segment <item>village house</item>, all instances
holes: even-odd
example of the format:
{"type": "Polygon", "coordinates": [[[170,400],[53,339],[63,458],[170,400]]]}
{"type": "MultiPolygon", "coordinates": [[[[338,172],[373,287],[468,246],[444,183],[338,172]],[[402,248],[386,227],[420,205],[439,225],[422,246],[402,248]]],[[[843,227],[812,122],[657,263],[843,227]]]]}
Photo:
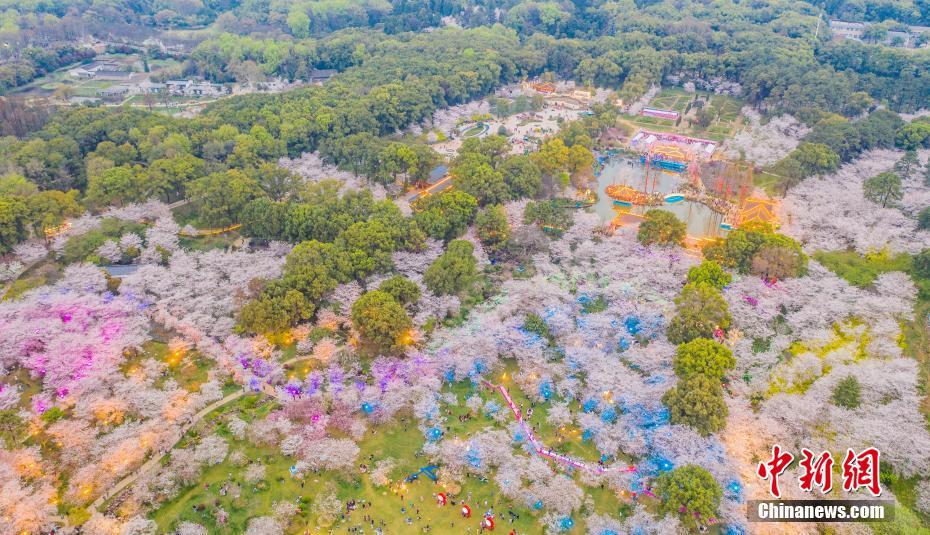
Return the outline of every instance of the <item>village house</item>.
{"type": "Polygon", "coordinates": [[[153,82],[149,79],[147,79],[138,85],[138,92],[141,94],[160,94],[164,93],[167,89],[166,84],[159,83],[153,82]]]}
{"type": "Polygon", "coordinates": [[[164,85],[169,93],[176,96],[190,96],[194,97],[207,96],[221,96],[229,93],[229,89],[225,86],[208,82],[197,82],[190,80],[167,80],[164,85]]]}
{"type": "Polygon", "coordinates": [[[225,86],[206,82],[193,83],[188,89],[188,94],[192,96],[221,96],[227,94],[228,90],[225,86]]]}
{"type": "Polygon", "coordinates": [[[101,98],[91,97],[77,96],[73,96],[68,99],[68,103],[74,105],[93,105],[97,104],[101,102],[101,98]]]}
{"type": "Polygon", "coordinates": [[[131,92],[131,86],[121,84],[120,85],[116,85],[106,88],[99,89],[95,92],[97,96],[108,100],[117,100],[125,97],[131,92]]]}
{"type": "Polygon", "coordinates": [[[338,72],[333,69],[315,69],[311,71],[308,81],[313,84],[317,84],[321,85],[328,80],[338,72]]]}
{"type": "MultiPolygon", "coordinates": [[[[929,46],[926,36],[930,36],[930,27],[920,26],[908,26],[907,31],[901,30],[888,30],[880,42],[884,45],[903,48],[916,48],[929,46]]],[[[849,39],[859,41],[865,41],[866,31],[872,23],[864,22],[851,22],[835,20],[831,20],[829,24],[832,33],[835,39],[849,39]]]]}
{"type": "Polygon", "coordinates": [[[114,81],[128,81],[131,77],[133,73],[128,71],[118,70],[102,69],[95,72],[93,79],[97,80],[114,81]]]}
{"type": "Polygon", "coordinates": [[[87,64],[81,65],[69,71],[69,75],[75,78],[84,79],[95,79],[100,71],[108,72],[119,71],[121,66],[119,63],[108,61],[94,61],[87,64]]]}
{"type": "Polygon", "coordinates": [[[830,28],[834,35],[840,37],[848,39],[858,40],[862,40],[862,35],[865,29],[866,25],[860,22],[848,22],[836,20],[831,20],[829,24],[830,28]]]}

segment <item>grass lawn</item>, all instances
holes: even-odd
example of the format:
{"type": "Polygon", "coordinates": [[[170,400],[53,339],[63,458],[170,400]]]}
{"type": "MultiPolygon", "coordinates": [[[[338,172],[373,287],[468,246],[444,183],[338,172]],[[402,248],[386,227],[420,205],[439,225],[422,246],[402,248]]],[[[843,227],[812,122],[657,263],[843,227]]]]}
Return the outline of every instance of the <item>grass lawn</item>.
{"type": "MultiPolygon", "coordinates": [[[[220,423],[216,431],[230,440],[232,450],[241,450],[249,460],[260,460],[266,467],[265,485],[247,485],[243,479],[244,467],[234,466],[228,460],[205,471],[197,484],[183,491],[178,497],[161,507],[152,517],[163,532],[185,519],[204,524],[211,533],[244,533],[248,518],[270,514],[273,503],[280,501],[295,501],[302,508],[291,524],[288,533],[321,533],[311,504],[314,496],[333,488],[342,502],[353,499],[370,503],[372,507],[357,511],[348,518],[337,521],[340,533],[350,526],[363,524],[361,517],[366,514],[385,522],[385,533],[408,533],[419,531],[429,523],[440,534],[447,523],[454,522],[463,525],[456,508],[436,506],[434,495],[444,489],[424,476],[410,483],[400,483],[406,476],[419,470],[426,462],[414,456],[425,440],[417,427],[402,422],[372,429],[360,443],[359,463],[373,464],[372,459],[394,458],[397,463],[391,477],[399,485],[393,489],[375,487],[368,476],[360,471],[308,473],[302,481],[290,475],[289,468],[295,460],[282,455],[274,448],[262,447],[232,439],[220,423]],[[228,481],[238,483],[242,489],[239,498],[233,498],[233,492],[221,497],[218,490],[228,481]],[[210,513],[217,505],[230,513],[227,525],[219,525],[210,513]],[[205,506],[202,512],[195,509],[201,505],[205,506]],[[416,520],[418,508],[422,520],[416,520]],[[410,516],[412,524],[405,522],[410,516]]],[[[463,496],[470,495],[475,514],[468,524],[477,527],[484,502],[495,503],[496,487],[491,481],[483,482],[470,477],[460,491],[463,496]]],[[[522,533],[533,528],[534,522],[528,510],[514,508],[521,517],[515,525],[522,533]]],[[[257,416],[255,408],[241,408],[234,405],[219,411],[225,413],[240,411],[244,420],[257,416]]],[[[254,407],[273,406],[272,402],[261,402],[254,407]]],[[[250,396],[240,404],[254,403],[254,397],[250,396]]]]}
{"type": "Polygon", "coordinates": [[[182,236],[178,240],[182,247],[189,250],[204,252],[215,249],[225,249],[233,244],[240,238],[240,234],[234,230],[227,233],[207,236],[194,237],[182,236]]]}
{"type": "Polygon", "coordinates": [[[650,106],[656,108],[674,110],[680,112],[684,112],[689,102],[693,99],[693,95],[686,92],[681,88],[677,87],[664,87],[656,97],[652,99],[650,106]]]}
{"type": "MultiPolygon", "coordinates": [[[[542,533],[543,529],[535,518],[546,511],[531,511],[524,503],[514,503],[502,496],[492,478],[466,477],[454,499],[465,500],[472,508],[473,514],[470,520],[461,519],[457,505],[437,506],[434,496],[439,492],[452,493],[423,475],[410,483],[403,480],[428,463],[417,454],[424,442],[424,436],[407,414],[398,421],[371,428],[358,444],[361,449],[356,462],[371,467],[379,460],[392,457],[396,464],[389,477],[393,483],[386,487],[375,487],[369,476],[359,468],[349,471],[308,473],[302,481],[292,476],[288,470],[295,460],[281,454],[277,449],[235,440],[225,428],[225,416],[236,412],[247,422],[262,417],[278,406],[276,402],[250,395],[208,417],[194,433],[205,436],[215,431],[230,442],[230,451],[242,451],[248,460],[260,460],[266,467],[265,484],[251,485],[243,481],[245,466],[234,466],[229,459],[204,471],[198,483],[186,489],[151,515],[161,530],[169,530],[183,519],[201,523],[213,534],[243,533],[250,517],[269,515],[274,502],[295,501],[301,508],[288,529],[287,533],[343,533],[352,526],[371,527],[361,519],[369,514],[379,523],[384,520],[384,533],[419,533],[428,524],[434,533],[465,533],[467,528],[477,528],[483,511],[494,508],[499,531],[506,533],[512,528],[521,533],[542,533]],[[333,489],[341,501],[355,500],[372,505],[336,521],[334,526],[322,526],[312,506],[313,497],[333,489]],[[228,524],[219,526],[212,515],[217,506],[230,513],[228,524]],[[231,492],[222,497],[218,490],[224,485],[241,489],[238,499],[231,492]],[[506,514],[509,509],[520,516],[511,525],[506,514]]],[[[502,429],[512,421],[512,415],[497,392],[462,381],[445,388],[459,399],[455,407],[443,405],[441,410],[448,411],[446,439],[463,440],[487,427],[502,429]],[[498,402],[506,416],[501,424],[485,414],[473,414],[470,419],[459,421],[459,416],[469,412],[463,401],[471,395],[498,402]]],[[[580,440],[580,430],[559,429],[544,421],[550,403],[536,405],[531,421],[538,426],[538,437],[556,450],[594,462],[599,456],[593,445],[580,440]]],[[[630,508],[608,489],[582,487],[593,500],[595,512],[623,516],[630,508]]],[[[511,383],[510,390],[516,402],[529,408],[530,400],[511,383]]],[[[575,528],[566,533],[579,534],[586,532],[581,514],[575,514],[575,528]]],[[[510,364],[507,374],[511,373],[516,365],[510,364]]]]}
{"type": "Polygon", "coordinates": [[[171,58],[165,59],[149,59],[148,62],[150,67],[150,71],[154,72],[160,70],[168,68],[177,67],[182,65],[182,63],[176,60],[171,58]]]}
{"type": "Polygon", "coordinates": [[[36,276],[20,278],[10,284],[7,290],[3,295],[1,300],[11,300],[16,299],[28,291],[48,284],[48,279],[43,275],[36,275],[36,276]]]}
{"type": "MultiPolygon", "coordinates": [[[[594,464],[601,457],[592,441],[582,441],[582,429],[570,427],[557,427],[547,421],[548,411],[553,403],[534,404],[511,379],[516,367],[515,363],[510,363],[502,374],[494,379],[507,387],[515,403],[523,407],[525,413],[527,408],[533,408],[533,415],[526,420],[536,427],[536,436],[549,447],[558,452],[581,459],[594,464]]],[[[460,406],[452,408],[452,415],[448,417],[448,434],[463,436],[473,433],[490,425],[499,425],[491,418],[481,415],[473,415],[472,419],[461,424],[457,417],[470,411],[463,405],[468,396],[476,394],[484,401],[495,401],[505,415],[504,421],[505,425],[514,419],[502,396],[497,391],[484,388],[475,388],[470,382],[464,381],[455,384],[450,390],[459,398],[460,406]]],[[[569,404],[571,409],[578,412],[582,410],[580,402],[576,401],[569,404]]],[[[624,462],[632,460],[625,457],[624,462]]]]}
{"type": "Polygon", "coordinates": [[[918,297],[914,307],[914,320],[902,320],[902,337],[901,344],[905,354],[918,362],[920,366],[920,374],[918,378],[918,389],[924,397],[920,408],[930,424],[930,398],[927,387],[930,382],[930,334],[928,334],[928,314],[930,314],[930,281],[915,274],[912,267],[912,257],[905,253],[892,255],[884,251],[877,253],[862,255],[852,251],[815,252],[814,258],[839,276],[855,286],[868,288],[880,274],[895,271],[902,271],[908,273],[918,286],[918,297]]]}
{"type": "Polygon", "coordinates": [[[678,132],[673,123],[667,120],[648,117],[623,115],[617,120],[630,126],[631,131],[635,132],[641,129],[645,129],[653,131],[666,132],[678,132]],[[668,124],[660,124],[656,121],[662,121],[668,124]]]}
{"type": "Polygon", "coordinates": [[[816,260],[851,284],[861,288],[869,287],[879,275],[886,272],[899,271],[910,272],[912,263],[912,257],[905,253],[891,255],[886,252],[870,254],[864,256],[854,251],[837,251],[827,252],[821,251],[812,255],[816,260]]]}
{"type": "MultiPolygon", "coordinates": [[[[669,132],[721,141],[731,137],[741,124],[740,111],[745,103],[743,100],[724,95],[717,95],[702,90],[695,93],[706,101],[703,106],[715,110],[715,118],[708,127],[702,128],[695,123],[689,126],[688,119],[683,117],[677,127],[675,121],[653,117],[625,115],[620,119],[636,129],[646,129],[663,132],[669,132]]],[[[695,99],[695,94],[685,92],[681,87],[664,87],[657,96],[651,100],[650,107],[677,111],[684,115],[689,103],[695,99]]]]}
{"type": "MultiPolygon", "coordinates": [[[[906,253],[890,254],[886,251],[864,255],[851,251],[820,251],[813,255],[815,259],[852,285],[862,288],[869,288],[878,276],[886,272],[900,271],[908,273],[919,287],[918,298],[915,304],[913,320],[902,320],[902,346],[906,355],[916,360],[919,364],[918,388],[924,397],[921,404],[921,409],[930,426],[930,399],[927,395],[927,386],[930,381],[930,336],[928,332],[927,318],[930,311],[930,281],[921,278],[913,272],[913,258],[906,253]]],[[[890,470],[882,470],[882,484],[891,489],[899,502],[892,522],[869,524],[874,533],[884,535],[911,533],[926,535],[930,532],[925,526],[930,520],[930,516],[916,511],[916,485],[920,478],[899,478],[890,470]]]]}
{"type": "Polygon", "coordinates": [[[783,179],[773,174],[763,171],[754,173],[753,178],[753,185],[761,189],[770,197],[774,197],[781,194],[784,188],[783,188],[782,183],[783,179]]]}
{"type": "Polygon", "coordinates": [[[462,133],[462,137],[465,138],[473,137],[482,133],[488,128],[487,125],[479,124],[469,129],[462,133]]]}
{"type": "Polygon", "coordinates": [[[72,92],[74,96],[93,97],[97,97],[97,91],[99,90],[109,88],[117,83],[113,81],[95,80],[82,80],[74,83],[71,87],[72,92]]]}
{"type": "Polygon", "coordinates": [[[166,380],[173,379],[180,386],[191,392],[199,391],[202,384],[207,381],[209,371],[214,365],[213,361],[196,351],[170,352],[167,343],[155,340],[150,340],[142,344],[142,351],[125,359],[120,368],[123,373],[128,376],[145,360],[150,358],[167,364],[167,373],[156,381],[154,386],[160,389],[166,380]]]}

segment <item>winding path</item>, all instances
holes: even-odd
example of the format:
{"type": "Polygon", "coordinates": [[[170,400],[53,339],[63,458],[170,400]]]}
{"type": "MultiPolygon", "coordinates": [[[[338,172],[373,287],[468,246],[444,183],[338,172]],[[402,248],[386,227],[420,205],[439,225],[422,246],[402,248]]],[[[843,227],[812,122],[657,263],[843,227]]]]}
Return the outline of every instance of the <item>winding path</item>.
{"type": "MultiPolygon", "coordinates": [[[[160,455],[154,456],[101,495],[90,506],[91,511],[97,510],[108,500],[145,475],[157,466],[163,457],[173,450],[190,429],[210,413],[229,403],[235,401],[249,392],[244,387],[205,407],[191,417],[187,423],[180,428],[171,446],[161,451],[160,455]]],[[[265,394],[280,400],[282,399],[273,388],[263,383],[261,390],[265,394]]],[[[307,356],[298,356],[281,363],[282,367],[311,358],[307,356]]]]}
{"type": "Polygon", "coordinates": [[[623,467],[616,465],[606,468],[600,465],[590,465],[584,462],[556,452],[551,449],[546,447],[535,435],[531,427],[523,418],[520,408],[515,404],[506,388],[502,385],[494,384],[488,381],[484,381],[485,385],[491,388],[499,391],[504,398],[515,417],[518,423],[520,423],[528,439],[533,446],[537,454],[549,458],[553,460],[573,467],[600,474],[612,471],[629,472],[637,471],[635,466],[631,465],[627,467],[623,467]]]}
{"type": "Polygon", "coordinates": [[[246,389],[241,389],[209,405],[194,415],[185,425],[181,427],[171,447],[163,450],[160,455],[154,456],[101,495],[91,504],[91,510],[98,510],[109,498],[118,494],[128,486],[153,469],[167,453],[171,451],[190,429],[211,412],[241,397],[246,393],[246,389]]]}

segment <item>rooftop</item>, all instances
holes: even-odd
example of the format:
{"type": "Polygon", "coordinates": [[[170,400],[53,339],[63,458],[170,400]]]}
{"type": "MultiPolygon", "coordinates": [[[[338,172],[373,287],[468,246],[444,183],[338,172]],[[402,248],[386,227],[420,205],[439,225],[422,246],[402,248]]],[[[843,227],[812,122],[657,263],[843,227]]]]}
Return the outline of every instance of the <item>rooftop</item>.
{"type": "Polygon", "coordinates": [[[134,273],[140,266],[137,264],[130,264],[128,265],[108,265],[102,266],[105,271],[112,277],[122,277],[134,273]]]}
{"type": "Polygon", "coordinates": [[[433,184],[437,182],[443,178],[448,172],[448,167],[444,165],[440,165],[431,170],[429,177],[429,183],[433,184]]]}
{"type": "Polygon", "coordinates": [[[338,72],[334,69],[314,69],[310,74],[310,80],[327,80],[338,72]]]}
{"type": "Polygon", "coordinates": [[[100,77],[128,78],[133,74],[128,71],[110,70],[106,69],[96,70],[96,76],[100,77]]]}

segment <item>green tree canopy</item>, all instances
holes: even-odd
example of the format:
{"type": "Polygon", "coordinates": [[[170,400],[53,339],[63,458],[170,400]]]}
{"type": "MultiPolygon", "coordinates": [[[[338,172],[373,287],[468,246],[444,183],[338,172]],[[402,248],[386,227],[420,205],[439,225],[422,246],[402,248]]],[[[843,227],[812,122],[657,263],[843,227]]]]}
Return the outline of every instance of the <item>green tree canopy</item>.
{"type": "Polygon", "coordinates": [[[802,275],[806,270],[807,259],[795,242],[791,241],[782,243],[772,242],[760,248],[752,258],[752,273],[760,276],[767,280],[777,280],[802,275]]]}
{"type": "Polygon", "coordinates": [[[483,161],[487,162],[492,168],[497,169],[506,161],[506,156],[510,151],[512,147],[506,137],[498,135],[491,135],[483,138],[469,138],[464,140],[458,152],[459,155],[458,160],[465,160],[470,155],[480,155],[483,161]]]}
{"type": "Polygon", "coordinates": [[[567,171],[569,167],[570,155],[569,149],[565,144],[563,140],[559,138],[554,138],[544,143],[538,152],[533,153],[530,157],[544,175],[553,176],[563,171],[567,171]]]}
{"type": "Polygon", "coordinates": [[[832,150],[829,146],[823,144],[817,143],[802,142],[796,150],[795,156],[803,168],[809,175],[829,172],[834,170],[838,167],[840,160],[839,155],[832,150]]]}
{"type": "Polygon", "coordinates": [[[0,411],[0,439],[5,446],[11,450],[15,448],[21,438],[27,431],[27,427],[26,422],[19,415],[17,409],[5,409],[0,411]]]}
{"type": "Polygon", "coordinates": [[[275,334],[284,331],[299,321],[303,321],[311,318],[315,310],[315,305],[306,299],[303,293],[294,289],[286,289],[283,285],[274,284],[270,288],[256,299],[250,301],[243,306],[239,314],[237,331],[247,333],[275,334]]]}
{"type": "Polygon", "coordinates": [[[394,235],[388,227],[379,220],[373,219],[368,221],[355,223],[340,234],[336,241],[337,246],[343,250],[349,256],[352,266],[351,278],[363,279],[368,275],[376,271],[384,271],[392,266],[392,254],[395,249],[394,235]]]}
{"type": "Polygon", "coordinates": [[[835,405],[849,409],[856,409],[860,404],[860,394],[861,388],[858,380],[854,375],[849,375],[840,381],[834,388],[831,399],[835,405]]]}
{"type": "Polygon", "coordinates": [[[500,168],[504,180],[509,189],[513,198],[517,199],[526,197],[533,198],[539,195],[542,186],[541,171],[529,156],[521,155],[515,155],[505,159],[500,168]]]}
{"type": "Polygon", "coordinates": [[[274,163],[262,163],[251,175],[263,192],[270,198],[275,201],[282,201],[287,199],[296,193],[302,183],[302,179],[288,170],[274,163]]]}
{"type": "Polygon", "coordinates": [[[382,282],[378,289],[389,294],[399,303],[403,305],[410,305],[416,303],[420,297],[420,288],[416,283],[401,275],[397,275],[382,282]]]}
{"type": "Polygon", "coordinates": [[[261,240],[278,240],[284,237],[289,212],[287,203],[277,202],[265,197],[259,197],[246,204],[240,216],[243,234],[261,240]]]}
{"type": "Polygon", "coordinates": [[[654,209],[650,209],[645,214],[645,218],[640,224],[637,236],[638,241],[645,245],[659,244],[662,245],[682,245],[686,234],[686,228],[685,223],[681,221],[672,213],[664,210],[654,209]]]}
{"type": "Polygon", "coordinates": [[[468,153],[459,158],[456,164],[451,170],[455,186],[465,192],[475,197],[480,205],[495,204],[509,201],[512,195],[501,172],[494,169],[486,156],[476,153],[468,153]]]}
{"type": "Polygon", "coordinates": [[[46,230],[61,225],[68,217],[75,217],[83,213],[83,208],[77,201],[78,190],[72,190],[65,192],[54,190],[45,190],[26,197],[26,202],[29,212],[29,219],[34,233],[39,236],[44,235],[46,230]]]}
{"type": "Polygon", "coordinates": [[[239,170],[229,170],[224,172],[213,173],[195,181],[190,185],[190,198],[197,202],[201,220],[206,225],[218,227],[226,226],[240,222],[242,213],[246,205],[252,200],[265,195],[257,183],[239,170]]]}
{"type": "Polygon", "coordinates": [[[687,275],[687,281],[691,283],[702,283],[707,284],[721,290],[731,282],[732,276],[720,266],[717,262],[710,260],[705,260],[700,264],[690,268],[687,275]]]}
{"type": "Polygon", "coordinates": [[[146,195],[145,189],[146,185],[145,172],[140,168],[132,168],[128,166],[120,166],[105,170],[99,175],[89,179],[84,202],[92,207],[101,208],[111,204],[118,206],[142,200],[146,195]]]}
{"type": "Polygon", "coordinates": [[[710,378],[719,380],[723,378],[724,374],[735,366],[736,362],[729,348],[710,339],[704,338],[697,338],[677,346],[674,362],[674,368],[677,375],[683,379],[698,374],[702,374],[710,378]]]}
{"type": "Polygon", "coordinates": [[[475,219],[475,224],[478,236],[482,243],[491,252],[497,252],[505,247],[509,239],[510,233],[510,229],[504,209],[501,205],[490,206],[479,212],[475,219]]]}
{"type": "Polygon", "coordinates": [[[38,187],[20,174],[10,173],[0,177],[0,196],[8,196],[27,197],[38,192],[38,187]]]}
{"type": "Polygon", "coordinates": [[[471,242],[464,240],[455,240],[450,242],[445,252],[433,262],[424,274],[424,282],[431,291],[438,295],[449,295],[456,294],[471,286],[477,275],[477,262],[473,255],[474,247],[471,242]]]}
{"type": "Polygon", "coordinates": [[[896,145],[906,150],[915,150],[921,147],[926,147],[930,142],[930,122],[914,121],[901,127],[897,133],[895,139],[896,145]]]}
{"type": "Polygon", "coordinates": [[[864,180],[863,186],[863,195],[871,201],[884,207],[899,201],[903,198],[902,182],[900,176],[892,172],[884,172],[864,180]]]}
{"type": "Polygon", "coordinates": [[[570,228],[574,222],[574,214],[568,207],[564,199],[550,199],[541,201],[532,201],[527,204],[524,209],[524,223],[529,224],[536,224],[564,230],[570,228]]]}
{"type": "Polygon", "coordinates": [[[725,428],[728,411],[723,395],[723,391],[718,379],[708,377],[702,374],[695,374],[681,380],[663,395],[663,402],[668,408],[670,412],[670,421],[675,424],[679,424],[689,426],[703,436],[708,436],[725,428]]]}
{"type": "Polygon", "coordinates": [[[402,306],[389,293],[379,290],[365,292],[352,306],[351,314],[353,325],[364,342],[371,345],[377,350],[383,352],[393,351],[402,348],[406,343],[406,337],[413,325],[411,320],[402,306]]]}
{"type": "Polygon", "coordinates": [[[698,523],[704,524],[716,516],[723,493],[717,482],[707,470],[699,466],[691,464],[676,468],[659,476],[656,481],[655,492],[662,500],[661,511],[665,514],[679,515],[685,526],[694,529],[698,523]]]}
{"type": "Polygon", "coordinates": [[[390,182],[397,182],[399,177],[402,179],[404,188],[408,187],[411,172],[416,170],[418,163],[417,155],[408,145],[398,142],[391,142],[382,149],[379,159],[383,170],[390,178],[390,182]]]}
{"type": "Polygon", "coordinates": [[[913,264],[914,271],[920,278],[930,278],[930,249],[924,249],[914,257],[913,264]]]}
{"type": "Polygon", "coordinates": [[[727,329],[731,321],[731,317],[728,308],[727,302],[718,290],[712,286],[700,283],[696,284],[691,283],[685,285],[680,295],[675,299],[676,309],[676,314],[670,322],[667,332],[668,339],[673,343],[679,344],[688,342],[697,338],[713,338],[715,329],[727,329]]]}
{"type": "Polygon", "coordinates": [[[322,243],[314,240],[300,243],[286,257],[282,278],[266,283],[257,298],[245,304],[240,312],[237,330],[243,333],[278,333],[297,323],[312,318],[320,300],[340,283],[350,281],[354,272],[350,255],[333,243],[322,243]]]}
{"type": "Polygon", "coordinates": [[[753,273],[763,275],[767,272],[778,278],[802,276],[807,270],[807,258],[802,251],[799,243],[787,236],[773,232],[768,224],[754,223],[745,225],[729,233],[727,238],[705,248],[704,253],[706,258],[717,262],[723,266],[736,269],[742,273],[753,273]],[[768,248],[777,250],[767,252],[760,258],[756,259],[760,252],[768,248]]]}
{"type": "Polygon", "coordinates": [[[26,203],[18,197],[10,196],[0,196],[0,253],[8,253],[14,246],[28,237],[28,209],[26,203]]]}
{"type": "Polygon", "coordinates": [[[168,202],[183,198],[186,194],[186,190],[189,184],[196,179],[203,176],[205,172],[205,165],[204,161],[190,154],[184,153],[171,158],[164,158],[153,161],[148,167],[147,184],[147,190],[152,194],[168,202]]]}
{"type": "Polygon", "coordinates": [[[894,172],[900,176],[904,180],[910,180],[918,172],[920,165],[916,150],[907,150],[903,156],[894,164],[894,172]]]}
{"type": "Polygon", "coordinates": [[[930,229],[930,206],[924,208],[919,212],[918,217],[918,228],[924,230],[930,229]]]}
{"type": "Polygon", "coordinates": [[[473,219],[477,210],[478,203],[475,197],[463,191],[453,189],[436,195],[431,195],[417,201],[416,212],[414,219],[421,230],[427,235],[436,239],[451,240],[463,234],[473,219]]]}

